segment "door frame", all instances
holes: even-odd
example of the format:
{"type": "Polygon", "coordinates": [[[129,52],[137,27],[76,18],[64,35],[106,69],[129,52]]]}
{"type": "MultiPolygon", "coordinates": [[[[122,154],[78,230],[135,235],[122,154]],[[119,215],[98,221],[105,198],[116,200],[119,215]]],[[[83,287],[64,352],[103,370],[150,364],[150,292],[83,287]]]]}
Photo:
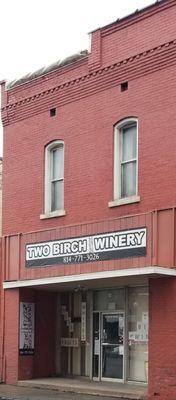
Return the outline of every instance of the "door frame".
{"type": "Polygon", "coordinates": [[[118,310],[108,311],[110,310],[98,311],[97,310],[92,312],[92,322],[91,326],[92,332],[92,344],[91,348],[92,358],[92,374],[91,379],[95,381],[104,381],[124,383],[126,378],[126,353],[127,355],[126,348],[126,314],[125,310],[118,310]],[[102,339],[103,319],[103,315],[120,315],[118,314],[123,314],[124,322],[124,333],[123,331],[124,336],[123,345],[124,349],[123,356],[123,377],[122,379],[110,378],[102,377],[102,347],[103,349],[102,343],[102,339]],[[98,364],[99,373],[98,377],[94,377],[93,374],[93,317],[94,313],[100,314],[99,315],[99,366],[98,364]]]}
{"type": "Polygon", "coordinates": [[[106,311],[100,312],[100,379],[101,381],[118,382],[124,383],[124,366],[125,350],[124,352],[125,342],[126,331],[125,328],[125,314],[124,310],[122,311],[119,310],[115,311],[106,311]],[[102,335],[103,325],[103,316],[106,315],[118,315],[118,317],[121,313],[121,315],[123,314],[124,323],[123,336],[123,359],[122,376],[123,376],[122,379],[114,378],[103,377],[102,374],[103,353],[103,351],[102,335]]]}

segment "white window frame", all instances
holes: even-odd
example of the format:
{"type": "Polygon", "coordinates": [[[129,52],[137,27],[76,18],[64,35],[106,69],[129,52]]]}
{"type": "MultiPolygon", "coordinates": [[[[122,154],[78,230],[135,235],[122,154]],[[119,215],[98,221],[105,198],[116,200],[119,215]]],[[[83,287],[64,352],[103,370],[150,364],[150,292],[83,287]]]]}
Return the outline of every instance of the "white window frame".
{"type": "MultiPolygon", "coordinates": [[[[40,219],[44,219],[49,218],[63,216],[65,215],[65,211],[64,208],[53,211],[51,211],[51,187],[52,181],[51,177],[52,171],[52,163],[53,151],[59,147],[63,147],[63,164],[64,162],[64,141],[60,140],[55,140],[47,145],[45,148],[45,199],[44,214],[40,214],[40,219]]],[[[63,186],[64,184],[64,173],[63,175],[63,186]]],[[[64,193],[64,189],[63,187],[63,191],[64,193]]],[[[64,198],[64,194],[63,192],[63,196],[64,198]]]]}
{"type": "Polygon", "coordinates": [[[127,118],[116,124],[115,128],[114,126],[114,181],[113,200],[109,202],[109,207],[119,206],[122,205],[139,202],[140,201],[140,197],[138,194],[138,119],[136,118],[127,118]],[[128,197],[121,197],[121,164],[122,166],[121,159],[121,130],[133,124],[136,124],[136,131],[137,135],[136,142],[137,149],[136,150],[136,194],[132,196],[128,197]]]}

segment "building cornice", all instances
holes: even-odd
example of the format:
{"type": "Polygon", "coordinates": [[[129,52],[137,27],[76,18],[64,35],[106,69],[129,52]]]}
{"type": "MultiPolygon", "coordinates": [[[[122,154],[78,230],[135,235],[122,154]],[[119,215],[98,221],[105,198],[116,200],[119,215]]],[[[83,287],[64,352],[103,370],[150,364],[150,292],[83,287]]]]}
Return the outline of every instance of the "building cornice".
{"type": "Polygon", "coordinates": [[[2,120],[4,125],[5,125],[22,120],[30,116],[41,113],[54,106],[58,107],[91,95],[117,85],[126,80],[129,81],[165,68],[176,63],[176,39],[156,47],[148,50],[121,61],[96,70],[72,80],[66,81],[59,85],[55,86],[26,98],[22,98],[15,102],[2,106],[2,120]]]}

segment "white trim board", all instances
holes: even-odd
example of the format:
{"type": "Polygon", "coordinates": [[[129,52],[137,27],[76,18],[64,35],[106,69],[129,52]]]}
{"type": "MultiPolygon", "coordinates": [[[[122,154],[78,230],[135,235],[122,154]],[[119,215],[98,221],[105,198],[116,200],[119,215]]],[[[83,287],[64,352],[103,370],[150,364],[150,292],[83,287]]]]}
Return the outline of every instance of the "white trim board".
{"type": "Polygon", "coordinates": [[[150,267],[135,268],[119,270],[114,270],[98,272],[83,274],[63,276],[46,278],[26,280],[6,281],[3,282],[3,289],[10,289],[24,287],[32,287],[39,286],[56,284],[60,284],[72,282],[76,282],[89,281],[103,279],[123,277],[142,276],[142,275],[149,276],[159,275],[160,276],[176,277],[176,269],[169,268],[156,266],[148,266],[150,267]]]}

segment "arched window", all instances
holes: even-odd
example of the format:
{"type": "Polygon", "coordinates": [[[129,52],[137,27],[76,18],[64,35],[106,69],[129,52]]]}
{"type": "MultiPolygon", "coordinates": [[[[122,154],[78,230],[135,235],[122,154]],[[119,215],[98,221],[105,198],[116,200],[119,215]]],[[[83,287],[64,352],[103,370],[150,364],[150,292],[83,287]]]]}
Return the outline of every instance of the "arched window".
{"type": "Polygon", "coordinates": [[[138,194],[138,120],[135,118],[127,118],[122,121],[115,126],[114,131],[114,200],[108,204],[110,207],[113,206],[135,202],[140,201],[138,194]]]}
{"type": "Polygon", "coordinates": [[[45,214],[41,217],[45,218],[58,216],[65,215],[64,206],[64,142],[60,140],[55,140],[47,145],[45,149],[45,214]]]}

